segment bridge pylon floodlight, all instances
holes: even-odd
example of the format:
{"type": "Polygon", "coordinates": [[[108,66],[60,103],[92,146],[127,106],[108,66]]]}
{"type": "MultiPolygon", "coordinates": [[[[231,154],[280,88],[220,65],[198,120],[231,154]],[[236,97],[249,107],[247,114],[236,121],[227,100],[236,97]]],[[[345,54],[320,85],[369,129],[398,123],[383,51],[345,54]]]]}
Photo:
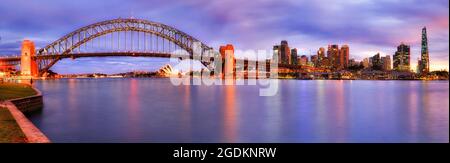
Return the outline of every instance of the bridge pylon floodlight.
{"type": "Polygon", "coordinates": [[[20,63],[21,74],[22,76],[37,77],[39,75],[37,62],[35,57],[35,47],[34,42],[33,42],[29,40],[25,40],[22,42],[21,55],[21,65],[20,63]]]}

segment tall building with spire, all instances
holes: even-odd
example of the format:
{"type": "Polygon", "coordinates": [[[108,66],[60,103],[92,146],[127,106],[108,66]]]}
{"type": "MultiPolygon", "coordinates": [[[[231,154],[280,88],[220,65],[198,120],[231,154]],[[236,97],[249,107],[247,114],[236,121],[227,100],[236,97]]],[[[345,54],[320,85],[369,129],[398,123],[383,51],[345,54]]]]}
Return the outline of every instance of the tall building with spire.
{"type": "Polygon", "coordinates": [[[428,48],[427,33],[426,28],[425,26],[422,30],[422,34],[421,49],[421,57],[419,61],[419,65],[418,66],[420,75],[421,74],[427,74],[429,71],[429,55],[428,48]]]}

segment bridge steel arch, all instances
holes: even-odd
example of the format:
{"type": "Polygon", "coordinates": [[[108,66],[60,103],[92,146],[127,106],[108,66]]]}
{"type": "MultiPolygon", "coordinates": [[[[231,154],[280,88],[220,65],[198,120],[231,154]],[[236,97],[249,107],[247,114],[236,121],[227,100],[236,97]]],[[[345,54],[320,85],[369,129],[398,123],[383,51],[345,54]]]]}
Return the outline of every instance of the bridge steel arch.
{"type": "Polygon", "coordinates": [[[196,42],[200,43],[203,51],[201,55],[208,50],[212,50],[212,48],[193,37],[177,29],[167,25],[146,20],[140,19],[126,19],[120,18],[118,19],[108,20],[89,25],[78,29],[64,36],[50,44],[42,48],[37,51],[37,58],[46,58],[44,59],[38,59],[40,72],[40,75],[48,70],[57,62],[66,56],[77,56],[73,54],[74,50],[84,44],[98,37],[111,33],[125,31],[142,32],[152,34],[169,41],[175,44],[188,52],[191,58],[193,58],[194,48],[194,43],[196,42]]]}

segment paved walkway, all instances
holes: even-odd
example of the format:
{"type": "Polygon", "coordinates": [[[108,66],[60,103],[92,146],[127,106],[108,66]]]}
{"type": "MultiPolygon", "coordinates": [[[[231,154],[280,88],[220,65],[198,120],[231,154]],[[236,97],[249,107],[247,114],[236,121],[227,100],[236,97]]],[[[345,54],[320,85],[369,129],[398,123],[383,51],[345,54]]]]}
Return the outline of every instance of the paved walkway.
{"type": "Polygon", "coordinates": [[[26,142],[31,143],[50,143],[50,140],[33,124],[15,105],[10,102],[6,102],[4,103],[16,121],[18,125],[19,125],[23,132],[26,136],[28,141],[26,142]]]}
{"type": "Polygon", "coordinates": [[[5,105],[0,105],[0,143],[27,143],[27,139],[25,135],[20,127],[14,118],[6,107],[2,107],[5,105]]]}

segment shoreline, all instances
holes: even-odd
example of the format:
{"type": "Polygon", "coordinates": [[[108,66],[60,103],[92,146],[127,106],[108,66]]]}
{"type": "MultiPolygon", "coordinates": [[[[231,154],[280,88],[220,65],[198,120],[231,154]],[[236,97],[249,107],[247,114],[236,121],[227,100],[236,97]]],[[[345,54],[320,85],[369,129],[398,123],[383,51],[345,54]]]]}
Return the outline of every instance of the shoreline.
{"type": "Polygon", "coordinates": [[[51,143],[47,136],[40,131],[25,115],[24,112],[34,111],[37,108],[32,108],[36,103],[42,105],[42,93],[36,88],[28,84],[22,84],[20,85],[27,85],[31,87],[35,92],[35,94],[30,96],[15,98],[6,100],[0,102],[1,106],[5,108],[11,115],[14,120],[17,124],[20,129],[25,136],[26,140],[24,143],[51,143]]]}
{"type": "MultiPolygon", "coordinates": [[[[310,80],[315,81],[313,80],[320,81],[347,81],[345,80],[352,81],[450,81],[450,79],[305,79],[293,78],[279,77],[275,79],[282,80],[310,80]]],[[[70,79],[131,79],[135,78],[136,79],[143,78],[147,78],[151,79],[152,78],[172,78],[170,77],[96,77],[76,77],[72,78],[44,78],[46,79],[38,78],[32,80],[49,80],[70,79]]],[[[233,80],[258,80],[271,79],[269,78],[237,78],[233,80]]],[[[12,79],[10,81],[30,80],[28,79],[12,79]]],[[[208,78],[211,79],[218,79],[222,80],[224,79],[218,78],[208,78]]],[[[196,78],[200,78],[202,77],[196,76],[193,77],[196,78]]]]}

